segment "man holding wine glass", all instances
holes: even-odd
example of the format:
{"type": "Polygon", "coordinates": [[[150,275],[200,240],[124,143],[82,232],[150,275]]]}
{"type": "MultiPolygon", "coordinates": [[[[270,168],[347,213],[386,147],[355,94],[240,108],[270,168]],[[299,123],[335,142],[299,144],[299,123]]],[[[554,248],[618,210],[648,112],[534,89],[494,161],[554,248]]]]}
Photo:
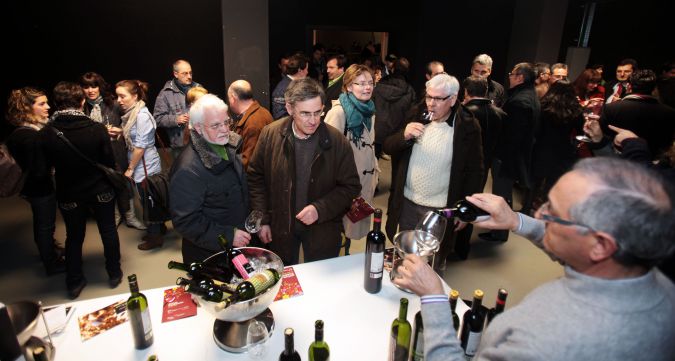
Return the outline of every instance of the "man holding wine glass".
{"type": "MultiPolygon", "coordinates": [[[[528,239],[552,258],[565,266],[565,274],[560,278],[538,287],[515,306],[496,317],[484,332],[474,360],[671,360],[675,352],[675,323],[675,285],[654,267],[675,251],[675,214],[673,204],[675,197],[660,177],[639,164],[614,158],[598,157],[581,160],[572,170],[561,177],[549,193],[549,201],[539,208],[534,218],[512,211],[503,198],[490,194],[475,194],[466,199],[490,214],[490,218],[479,223],[484,228],[510,230],[528,239]]],[[[452,327],[452,317],[439,279],[427,264],[414,255],[408,255],[397,273],[401,276],[393,282],[422,296],[421,309],[424,325],[425,360],[461,360],[463,353],[452,327]]]]}

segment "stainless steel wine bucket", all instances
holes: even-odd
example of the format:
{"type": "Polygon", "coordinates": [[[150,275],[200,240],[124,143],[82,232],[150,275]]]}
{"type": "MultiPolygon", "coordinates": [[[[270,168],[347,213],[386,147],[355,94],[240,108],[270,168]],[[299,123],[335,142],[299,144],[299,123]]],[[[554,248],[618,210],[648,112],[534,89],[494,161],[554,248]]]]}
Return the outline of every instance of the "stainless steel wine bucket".
{"type": "MultiPolygon", "coordinates": [[[[217,319],[222,321],[239,322],[246,321],[262,313],[274,300],[282,284],[282,279],[280,278],[275,284],[266,291],[252,299],[235,303],[226,308],[221,308],[218,303],[206,301],[199,297],[195,297],[203,308],[213,315],[217,319]]],[[[253,247],[238,248],[242,253],[251,263],[260,262],[263,264],[262,268],[275,269],[281,277],[283,271],[283,263],[279,256],[269,250],[253,247]]],[[[220,254],[220,253],[207,258],[207,260],[220,254]]]]}
{"type": "MultiPolygon", "coordinates": [[[[21,301],[7,305],[7,310],[10,318],[15,329],[19,344],[23,346],[31,337],[37,325],[39,315],[40,311],[40,307],[37,303],[28,301],[21,301]]],[[[4,333],[9,330],[3,330],[4,333]]]]}

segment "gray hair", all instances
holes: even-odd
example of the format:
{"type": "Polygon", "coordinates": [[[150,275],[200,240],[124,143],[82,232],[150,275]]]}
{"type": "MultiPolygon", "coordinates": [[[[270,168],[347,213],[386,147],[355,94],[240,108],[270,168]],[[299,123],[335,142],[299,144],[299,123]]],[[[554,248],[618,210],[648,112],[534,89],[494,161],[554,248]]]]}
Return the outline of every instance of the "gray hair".
{"type": "Polygon", "coordinates": [[[577,163],[573,170],[589,178],[600,187],[586,199],[570,208],[570,216],[573,220],[589,226],[596,230],[606,232],[615,238],[618,249],[613,256],[616,261],[627,266],[638,265],[653,266],[670,255],[675,249],[675,213],[673,209],[673,199],[660,176],[640,164],[625,160],[614,158],[600,157],[596,158],[587,158],[577,163]]]}
{"type": "Polygon", "coordinates": [[[459,83],[457,79],[453,76],[446,74],[442,73],[435,76],[429,80],[425,83],[426,89],[431,88],[440,90],[444,92],[445,94],[450,96],[457,95],[459,90],[459,83]]]}
{"type": "Polygon", "coordinates": [[[201,125],[207,117],[213,117],[225,119],[227,118],[228,107],[224,101],[215,95],[211,94],[205,94],[196,100],[189,110],[190,119],[190,123],[193,127],[196,125],[201,125]]]}
{"type": "Polygon", "coordinates": [[[568,65],[564,63],[554,63],[550,68],[551,72],[552,72],[557,69],[561,69],[568,70],[568,65]]]}
{"type": "Polygon", "coordinates": [[[486,66],[491,69],[492,69],[493,61],[491,57],[489,55],[485,54],[481,54],[477,56],[474,59],[472,64],[478,63],[478,64],[486,66]]]}
{"type": "Polygon", "coordinates": [[[322,85],[315,80],[310,78],[304,78],[291,81],[284,94],[285,102],[293,106],[298,102],[299,102],[320,97],[323,105],[326,101],[326,96],[324,91],[322,85]]]}

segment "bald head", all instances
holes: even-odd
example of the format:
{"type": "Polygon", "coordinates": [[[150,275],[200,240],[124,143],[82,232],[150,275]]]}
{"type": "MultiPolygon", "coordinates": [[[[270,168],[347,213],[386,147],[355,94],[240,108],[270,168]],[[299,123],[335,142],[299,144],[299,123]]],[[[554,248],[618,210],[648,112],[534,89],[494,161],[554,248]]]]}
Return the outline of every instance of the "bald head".
{"type": "Polygon", "coordinates": [[[250,106],[253,101],[253,94],[251,85],[248,81],[244,80],[237,80],[232,82],[228,89],[228,100],[230,104],[232,111],[238,114],[243,113],[250,106]]]}

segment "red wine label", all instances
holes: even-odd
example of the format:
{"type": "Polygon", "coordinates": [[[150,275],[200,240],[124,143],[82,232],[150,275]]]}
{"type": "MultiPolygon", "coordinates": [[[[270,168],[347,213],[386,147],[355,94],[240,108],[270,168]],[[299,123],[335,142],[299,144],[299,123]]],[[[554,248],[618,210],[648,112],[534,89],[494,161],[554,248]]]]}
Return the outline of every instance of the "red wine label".
{"type": "Polygon", "coordinates": [[[244,280],[248,280],[250,277],[249,273],[248,273],[244,267],[244,264],[248,263],[248,261],[244,255],[242,254],[241,254],[233,258],[232,262],[235,267],[244,280]]]}

